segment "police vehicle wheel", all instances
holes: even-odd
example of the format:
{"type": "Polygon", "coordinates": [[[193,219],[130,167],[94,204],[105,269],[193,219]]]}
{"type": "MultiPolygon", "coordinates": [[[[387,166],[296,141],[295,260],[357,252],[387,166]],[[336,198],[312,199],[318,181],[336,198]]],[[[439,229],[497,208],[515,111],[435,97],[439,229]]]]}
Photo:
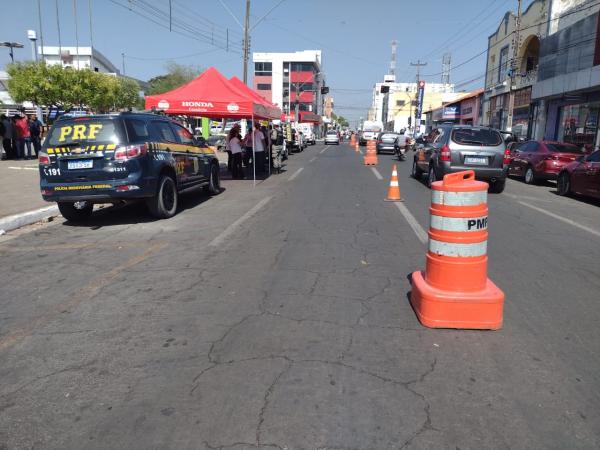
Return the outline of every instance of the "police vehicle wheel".
{"type": "Polygon", "coordinates": [[[491,183],[490,184],[489,191],[492,193],[501,193],[504,191],[506,180],[497,180],[491,183]]]}
{"type": "Polygon", "coordinates": [[[211,167],[209,183],[207,187],[207,191],[212,195],[216,195],[221,192],[220,187],[220,182],[219,167],[214,163],[211,167]]]}
{"type": "Polygon", "coordinates": [[[159,180],[157,196],[147,199],[147,205],[152,215],[157,218],[162,219],[169,218],[175,215],[178,204],[178,194],[176,185],[174,179],[164,174],[159,180]]]}
{"type": "Polygon", "coordinates": [[[58,202],[57,204],[60,212],[63,217],[69,221],[75,222],[82,221],[87,219],[91,216],[93,209],[93,204],[84,200],[79,202],[58,202]]]}

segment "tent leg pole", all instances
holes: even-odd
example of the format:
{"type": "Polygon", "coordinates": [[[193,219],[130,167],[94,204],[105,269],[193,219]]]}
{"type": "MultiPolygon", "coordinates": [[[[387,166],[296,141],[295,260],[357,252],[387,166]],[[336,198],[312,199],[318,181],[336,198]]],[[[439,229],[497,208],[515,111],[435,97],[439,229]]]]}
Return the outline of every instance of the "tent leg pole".
{"type": "Polygon", "coordinates": [[[254,117],[252,114],[252,122],[250,126],[251,140],[252,144],[253,158],[253,187],[257,186],[256,185],[256,163],[255,146],[254,125],[254,117]]]}
{"type": "MultiPolygon", "coordinates": [[[[269,126],[267,126],[267,131],[268,135],[266,140],[268,147],[268,157],[269,165],[268,163],[269,171],[269,177],[271,176],[272,156],[272,149],[271,151],[272,144],[270,140],[270,136],[271,134],[269,130],[269,126]]],[[[272,128],[272,121],[271,123],[271,130],[272,128]]]]}

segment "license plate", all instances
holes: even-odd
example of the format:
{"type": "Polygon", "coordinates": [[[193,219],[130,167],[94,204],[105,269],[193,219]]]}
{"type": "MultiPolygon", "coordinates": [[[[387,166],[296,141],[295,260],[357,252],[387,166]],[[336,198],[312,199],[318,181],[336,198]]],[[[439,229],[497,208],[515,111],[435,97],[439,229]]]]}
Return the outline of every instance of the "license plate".
{"type": "Polygon", "coordinates": [[[487,165],[488,161],[487,157],[465,157],[465,164],[472,164],[487,165]]]}
{"type": "Polygon", "coordinates": [[[85,169],[92,168],[93,166],[93,160],[77,160],[73,161],[68,161],[68,170],[85,169]]]}

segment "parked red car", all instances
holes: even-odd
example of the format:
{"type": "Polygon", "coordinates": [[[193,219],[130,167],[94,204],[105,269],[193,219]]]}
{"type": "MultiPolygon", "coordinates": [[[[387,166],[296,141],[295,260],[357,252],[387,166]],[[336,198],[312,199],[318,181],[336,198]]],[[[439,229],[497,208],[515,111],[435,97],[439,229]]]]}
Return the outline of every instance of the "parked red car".
{"type": "Polygon", "coordinates": [[[579,158],[575,161],[565,166],[558,175],[557,184],[557,193],[560,195],[567,195],[571,193],[581,194],[600,199],[600,149],[592,154],[579,158]]]}
{"type": "Polygon", "coordinates": [[[583,150],[574,145],[566,143],[549,141],[528,141],[514,146],[511,150],[508,174],[514,176],[523,177],[526,183],[533,184],[540,180],[549,179],[556,179],[559,173],[566,165],[571,163],[581,156],[585,154],[583,150]]]}

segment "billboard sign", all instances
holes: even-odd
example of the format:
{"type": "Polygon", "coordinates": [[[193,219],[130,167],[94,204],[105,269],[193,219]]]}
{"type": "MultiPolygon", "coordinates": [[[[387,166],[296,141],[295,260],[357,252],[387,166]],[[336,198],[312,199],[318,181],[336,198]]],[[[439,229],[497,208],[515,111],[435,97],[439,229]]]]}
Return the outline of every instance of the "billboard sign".
{"type": "Polygon", "coordinates": [[[421,119],[423,108],[424,91],[425,87],[425,81],[419,80],[418,84],[417,95],[417,105],[415,115],[415,130],[420,130],[421,119]]]}

